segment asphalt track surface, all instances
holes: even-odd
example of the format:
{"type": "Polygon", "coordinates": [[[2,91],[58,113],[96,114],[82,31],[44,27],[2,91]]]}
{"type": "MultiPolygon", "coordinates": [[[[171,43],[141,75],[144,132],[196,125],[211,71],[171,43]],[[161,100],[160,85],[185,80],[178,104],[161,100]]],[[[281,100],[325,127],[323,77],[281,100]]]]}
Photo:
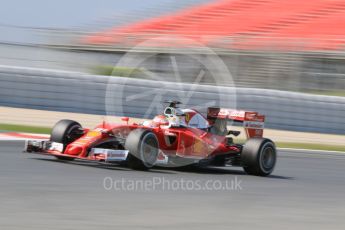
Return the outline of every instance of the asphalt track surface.
{"type": "Polygon", "coordinates": [[[190,169],[178,170],[157,168],[147,172],[134,171],[123,167],[109,167],[83,162],[63,163],[46,156],[22,154],[23,142],[3,142],[0,145],[0,229],[8,230],[15,229],[146,229],[315,229],[345,229],[345,154],[315,152],[311,153],[280,151],[276,170],[272,176],[264,178],[245,175],[241,168],[219,169],[190,169]],[[217,181],[222,184],[228,181],[236,181],[241,184],[224,190],[212,186],[205,189],[195,186],[182,189],[182,185],[177,186],[175,182],[182,179],[194,183],[200,182],[201,186],[208,181],[217,181]],[[156,187],[126,187],[134,181],[152,181],[154,180],[172,184],[156,187]],[[126,181],[119,186],[111,186],[117,181],[126,181]],[[105,177],[109,183],[104,187],[105,177]]]}

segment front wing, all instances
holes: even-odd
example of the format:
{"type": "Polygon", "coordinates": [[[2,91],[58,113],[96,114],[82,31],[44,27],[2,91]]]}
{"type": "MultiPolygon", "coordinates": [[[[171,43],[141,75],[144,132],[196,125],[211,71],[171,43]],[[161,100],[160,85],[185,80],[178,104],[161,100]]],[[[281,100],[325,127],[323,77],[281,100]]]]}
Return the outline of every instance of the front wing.
{"type": "MultiPolygon", "coordinates": [[[[24,153],[32,153],[44,155],[49,155],[57,157],[86,160],[89,161],[94,161],[106,163],[117,163],[122,162],[127,160],[129,154],[129,150],[119,150],[99,148],[92,148],[88,156],[84,157],[75,156],[63,153],[64,146],[63,144],[49,141],[35,140],[27,140],[25,143],[24,153]]],[[[166,165],[168,162],[168,157],[161,152],[157,160],[156,165],[166,165]]]]}

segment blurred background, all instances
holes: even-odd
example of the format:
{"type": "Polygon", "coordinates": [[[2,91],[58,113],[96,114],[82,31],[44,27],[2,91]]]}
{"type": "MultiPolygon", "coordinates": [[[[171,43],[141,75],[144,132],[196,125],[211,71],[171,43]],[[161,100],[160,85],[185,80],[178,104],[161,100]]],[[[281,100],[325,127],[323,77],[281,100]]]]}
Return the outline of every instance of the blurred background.
{"type": "MultiPolygon", "coordinates": [[[[42,0],[22,1],[14,0],[10,1],[4,0],[0,9],[0,84],[2,88],[0,103],[3,107],[2,123],[38,124],[40,119],[31,118],[32,123],[22,118],[8,120],[8,112],[5,119],[5,107],[35,109],[104,115],[105,111],[104,99],[106,95],[85,96],[85,92],[104,91],[106,86],[100,86],[100,76],[110,76],[142,80],[156,80],[152,73],[164,82],[174,82],[176,73],[171,61],[171,54],[177,57],[178,67],[182,83],[196,83],[200,85],[238,87],[237,106],[241,109],[254,109],[269,115],[266,126],[272,129],[334,134],[345,134],[345,64],[345,30],[345,2],[341,0],[318,0],[301,2],[296,0],[186,0],[182,1],[166,0],[132,0],[122,1],[100,0],[96,2],[78,0],[70,1],[47,2],[42,0]],[[198,79],[198,73],[205,69],[198,60],[187,57],[191,53],[204,60],[215,55],[223,61],[231,74],[228,78],[213,76],[207,70],[202,80],[198,79]],[[118,65],[118,61],[136,46],[136,55],[146,57],[149,52],[155,55],[151,58],[146,58],[139,66],[118,65]],[[162,39],[157,42],[147,42],[158,37],[171,38],[167,43],[162,39]],[[70,106],[66,104],[70,98],[76,98],[70,106]],[[86,85],[79,86],[81,75],[86,85]],[[213,53],[206,52],[201,47],[208,47],[213,53]],[[66,90],[65,85],[73,85],[73,89],[66,90]]],[[[142,113],[129,110],[114,115],[125,115],[142,117],[142,113]]],[[[127,103],[134,108],[140,107],[137,102],[127,103]]],[[[51,123],[40,123],[45,127],[51,123]]],[[[206,101],[207,97],[197,98],[206,101]]]]}
{"type": "MultiPolygon", "coordinates": [[[[65,1],[50,3],[38,0],[24,2],[18,1],[4,1],[0,11],[0,60],[1,64],[79,71],[98,74],[104,74],[132,47],[148,39],[162,35],[175,36],[191,39],[213,49],[226,63],[238,87],[256,87],[331,95],[344,96],[345,81],[343,76],[345,72],[344,61],[344,48],[345,42],[343,28],[345,21],[344,17],[345,5],[343,1],[320,0],[303,3],[296,1],[231,0],[227,1],[195,0],[179,1],[165,0],[161,1],[151,0],[140,1],[136,0],[120,1],[101,0],[96,4],[89,1],[65,1]]],[[[152,71],[159,71],[161,76],[171,80],[169,62],[164,53],[164,48],[185,48],[189,44],[180,44],[177,40],[175,44],[157,44],[149,49],[155,48],[160,50],[161,56],[143,66],[152,71]]],[[[193,83],[194,72],[198,72],[190,62],[181,71],[186,75],[182,80],[193,83]]]]}

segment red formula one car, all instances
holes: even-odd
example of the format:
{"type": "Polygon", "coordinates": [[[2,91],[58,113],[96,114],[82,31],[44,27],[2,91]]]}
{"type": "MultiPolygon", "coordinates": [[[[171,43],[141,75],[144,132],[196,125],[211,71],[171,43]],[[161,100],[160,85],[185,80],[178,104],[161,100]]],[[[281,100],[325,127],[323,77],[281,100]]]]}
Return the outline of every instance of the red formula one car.
{"type": "Polygon", "coordinates": [[[112,124],[104,122],[93,129],[84,128],[77,122],[69,120],[61,120],[53,127],[49,141],[41,141],[31,140],[26,142],[25,152],[51,155],[63,161],[78,159],[100,162],[110,164],[125,164],[134,169],[148,169],[156,165],[161,165],[176,167],[194,164],[205,166],[241,166],[248,174],[262,176],[266,176],[272,173],[276,162],[276,150],[275,145],[271,140],[262,138],[265,117],[256,112],[242,111],[212,107],[208,109],[207,118],[197,111],[192,109],[178,109],[178,101],[170,101],[163,114],[157,116],[152,120],[146,121],[141,124],[130,123],[128,117],[122,118],[124,124],[112,124]],[[245,144],[235,144],[231,135],[238,136],[241,132],[227,129],[229,121],[242,123],[247,137],[245,144]]]}

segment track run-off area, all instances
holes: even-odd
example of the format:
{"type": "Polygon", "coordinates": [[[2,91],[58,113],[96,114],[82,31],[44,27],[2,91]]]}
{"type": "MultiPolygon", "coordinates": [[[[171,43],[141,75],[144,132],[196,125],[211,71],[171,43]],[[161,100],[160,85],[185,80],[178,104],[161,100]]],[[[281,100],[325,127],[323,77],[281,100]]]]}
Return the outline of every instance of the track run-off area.
{"type": "Polygon", "coordinates": [[[61,162],[49,156],[23,154],[24,141],[2,141],[0,143],[0,229],[118,229],[280,229],[342,229],[345,224],[345,153],[292,150],[279,150],[276,168],[273,174],[266,178],[246,175],[241,168],[186,168],[182,169],[156,168],[149,171],[136,171],[120,166],[109,166],[80,161],[68,162],[61,162]]]}

